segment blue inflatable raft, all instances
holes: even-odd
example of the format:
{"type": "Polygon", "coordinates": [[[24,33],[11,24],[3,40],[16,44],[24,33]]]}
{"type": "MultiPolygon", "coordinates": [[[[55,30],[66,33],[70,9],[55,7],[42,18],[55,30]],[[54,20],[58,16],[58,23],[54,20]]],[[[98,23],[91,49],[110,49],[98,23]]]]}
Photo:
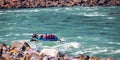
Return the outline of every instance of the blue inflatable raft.
{"type": "Polygon", "coordinates": [[[33,38],[29,41],[61,41],[58,39],[59,38],[55,36],[54,38],[33,38]]]}

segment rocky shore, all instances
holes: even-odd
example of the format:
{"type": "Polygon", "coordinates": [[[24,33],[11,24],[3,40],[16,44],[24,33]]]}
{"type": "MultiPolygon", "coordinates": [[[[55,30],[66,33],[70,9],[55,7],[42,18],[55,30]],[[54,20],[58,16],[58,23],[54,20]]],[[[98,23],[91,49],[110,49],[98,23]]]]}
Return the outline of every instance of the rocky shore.
{"type": "Polygon", "coordinates": [[[31,47],[27,42],[23,41],[16,41],[14,42],[13,42],[11,46],[7,46],[6,44],[2,43],[0,45],[0,60],[116,60],[114,58],[108,57],[103,58],[95,57],[91,57],[87,55],[83,55],[83,54],[76,56],[72,56],[67,54],[63,54],[57,50],[55,49],[45,49],[41,50],[41,51],[31,47]]]}
{"type": "Polygon", "coordinates": [[[70,6],[120,6],[120,0],[0,0],[0,8],[29,8],[44,7],[55,7],[70,6]]]}

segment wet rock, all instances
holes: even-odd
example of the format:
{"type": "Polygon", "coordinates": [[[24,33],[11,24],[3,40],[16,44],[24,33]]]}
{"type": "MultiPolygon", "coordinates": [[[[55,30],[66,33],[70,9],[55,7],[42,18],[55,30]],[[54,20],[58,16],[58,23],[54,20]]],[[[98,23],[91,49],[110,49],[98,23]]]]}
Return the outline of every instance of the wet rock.
{"type": "Polygon", "coordinates": [[[98,3],[98,5],[104,5],[105,1],[106,0],[100,0],[98,3]]]}
{"type": "Polygon", "coordinates": [[[32,60],[40,60],[41,57],[40,56],[36,54],[32,54],[31,58],[29,59],[32,60]]]}
{"type": "Polygon", "coordinates": [[[2,56],[7,60],[10,60],[12,55],[12,53],[7,53],[2,56]]]}
{"type": "Polygon", "coordinates": [[[0,60],[5,60],[5,58],[1,56],[0,55],[0,60]]]}
{"type": "Polygon", "coordinates": [[[76,60],[78,59],[73,56],[71,56],[67,54],[64,55],[64,60],[76,60]]]}
{"type": "Polygon", "coordinates": [[[90,57],[89,60],[102,60],[100,58],[94,57],[90,57]]]}
{"type": "Polygon", "coordinates": [[[96,6],[97,5],[97,1],[95,0],[90,0],[89,5],[90,6],[96,6]]]}
{"type": "Polygon", "coordinates": [[[117,0],[109,0],[111,1],[107,4],[110,5],[116,5],[117,4],[117,0]]]}
{"type": "Polygon", "coordinates": [[[78,60],[89,60],[89,56],[87,55],[80,55],[78,58],[78,60]]]}
{"type": "Polygon", "coordinates": [[[29,54],[28,52],[25,56],[26,59],[24,60],[30,60],[31,56],[32,58],[32,53],[29,54]]]}
{"type": "Polygon", "coordinates": [[[0,45],[1,48],[6,47],[7,47],[6,44],[2,43],[0,45]]]}
{"type": "Polygon", "coordinates": [[[30,48],[29,44],[27,42],[23,41],[16,41],[12,43],[12,48],[16,47],[18,50],[22,49],[24,51],[30,48]]]}
{"type": "Polygon", "coordinates": [[[41,50],[42,51],[38,54],[41,55],[43,54],[51,57],[57,57],[59,55],[59,51],[55,49],[45,49],[41,50]]]}

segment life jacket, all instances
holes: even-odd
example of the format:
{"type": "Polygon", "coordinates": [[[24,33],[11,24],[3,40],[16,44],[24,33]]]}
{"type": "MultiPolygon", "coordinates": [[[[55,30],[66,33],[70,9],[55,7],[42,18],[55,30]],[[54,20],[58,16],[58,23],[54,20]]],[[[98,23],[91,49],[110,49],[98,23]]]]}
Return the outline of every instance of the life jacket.
{"type": "Polygon", "coordinates": [[[46,40],[48,37],[46,33],[44,37],[46,40]]]}
{"type": "Polygon", "coordinates": [[[40,38],[43,38],[43,35],[40,35],[40,38]]]}
{"type": "Polygon", "coordinates": [[[32,35],[32,38],[35,38],[35,35],[32,35]]]}

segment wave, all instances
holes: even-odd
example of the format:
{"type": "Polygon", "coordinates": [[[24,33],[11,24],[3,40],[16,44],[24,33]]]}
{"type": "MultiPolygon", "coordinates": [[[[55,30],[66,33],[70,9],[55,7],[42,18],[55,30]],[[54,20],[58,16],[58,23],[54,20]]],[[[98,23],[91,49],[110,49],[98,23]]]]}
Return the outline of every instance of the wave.
{"type": "Polygon", "coordinates": [[[83,16],[90,16],[88,17],[95,16],[108,16],[106,15],[101,13],[95,12],[91,13],[84,13],[83,16]]]}
{"type": "Polygon", "coordinates": [[[81,7],[82,11],[94,11],[99,9],[100,8],[94,7],[81,7]]]}
{"type": "Polygon", "coordinates": [[[32,35],[32,33],[24,33],[21,35],[32,35]]]}
{"type": "Polygon", "coordinates": [[[5,14],[7,13],[0,13],[0,15],[5,14]]]}
{"type": "Polygon", "coordinates": [[[10,28],[4,28],[0,29],[0,31],[11,30],[13,30],[13,27],[8,27],[10,28]]]}
{"type": "Polygon", "coordinates": [[[120,49],[116,49],[118,50],[110,50],[110,52],[104,53],[109,55],[112,54],[117,54],[115,55],[120,54],[120,49]]]}
{"type": "Polygon", "coordinates": [[[15,12],[40,12],[40,10],[39,9],[36,9],[32,10],[9,10],[5,11],[6,13],[15,12]]]}
{"type": "Polygon", "coordinates": [[[96,12],[90,13],[82,12],[80,13],[70,13],[68,14],[78,15],[91,17],[96,16],[107,16],[107,15],[102,13],[96,12]]]}
{"type": "Polygon", "coordinates": [[[111,44],[120,45],[120,42],[107,42],[107,44],[111,44]]]}
{"type": "MultiPolygon", "coordinates": [[[[14,26],[10,26],[10,27],[0,29],[0,31],[10,30],[17,29],[29,29],[25,27],[14,26]]],[[[10,24],[12,23],[8,23],[8,25],[10,24]]],[[[18,23],[14,23],[12,24],[16,24],[18,23]]]]}
{"type": "Polygon", "coordinates": [[[10,33],[5,35],[6,37],[11,36],[29,36],[27,35],[31,36],[33,34],[31,33],[27,33],[21,34],[15,33],[17,34],[13,33],[10,33]]]}
{"type": "Polygon", "coordinates": [[[99,47],[97,46],[95,47],[86,48],[79,50],[81,51],[77,51],[76,50],[75,55],[84,54],[89,54],[90,53],[92,55],[97,54],[104,53],[108,52],[108,48],[104,47],[106,48],[102,47],[99,47]]]}
{"type": "MultiPolygon", "coordinates": [[[[38,8],[34,9],[28,9],[30,10],[26,9],[16,10],[12,10],[0,11],[5,13],[0,13],[1,14],[11,13],[14,12],[12,13],[16,12],[20,13],[18,12],[25,12],[23,13],[28,12],[26,13],[31,12],[37,12],[48,11],[48,12],[51,11],[59,11],[61,9],[59,8],[55,8],[51,9],[47,8],[40,9],[39,7],[39,9],[38,8]]],[[[19,15],[23,15],[25,14],[21,14],[19,15]]]]}
{"type": "Polygon", "coordinates": [[[113,17],[107,17],[107,19],[116,19],[113,17]]]}
{"type": "Polygon", "coordinates": [[[80,43],[76,42],[52,42],[48,41],[50,42],[44,41],[40,41],[39,43],[33,42],[28,42],[32,48],[33,47],[34,47],[38,49],[50,48],[54,48],[60,50],[58,51],[63,51],[63,52],[72,50],[73,49],[77,49],[82,45],[80,43]],[[51,46],[51,44],[52,44],[52,45],[51,46]]]}

